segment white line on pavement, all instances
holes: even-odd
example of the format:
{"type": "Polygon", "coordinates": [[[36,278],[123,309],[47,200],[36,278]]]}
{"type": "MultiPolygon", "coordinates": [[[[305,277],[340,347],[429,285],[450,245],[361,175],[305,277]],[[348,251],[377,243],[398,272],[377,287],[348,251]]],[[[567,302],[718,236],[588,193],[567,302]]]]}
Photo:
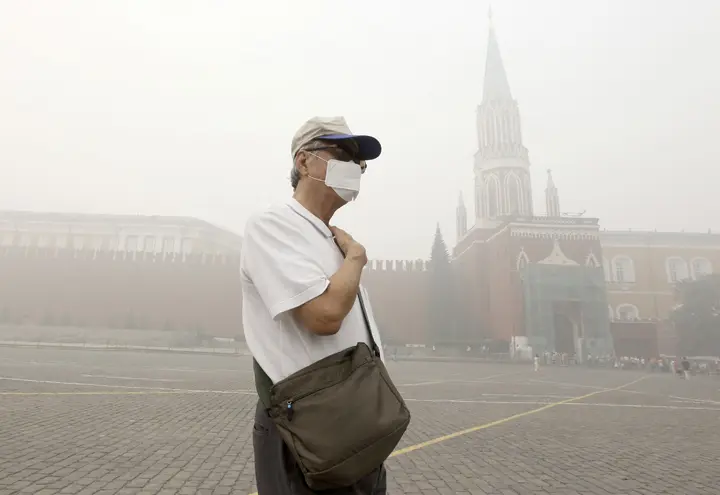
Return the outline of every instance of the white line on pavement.
{"type": "Polygon", "coordinates": [[[711,404],[720,405],[720,402],[711,400],[697,399],[693,398],[681,397],[671,395],[667,397],[669,397],[673,399],[677,399],[683,401],[698,403],[706,403],[711,404]]]}
{"type": "MultiPolygon", "coordinates": [[[[672,410],[692,410],[715,411],[720,411],[720,407],[675,406],[661,405],[627,404],[595,403],[569,402],[558,405],[567,406],[589,406],[606,407],[629,408],[667,409],[672,410]]],[[[450,403],[486,404],[497,405],[509,405],[513,404],[526,405],[545,405],[553,401],[503,401],[481,400],[447,399],[410,399],[406,398],[406,402],[450,403]]]]}
{"type": "Polygon", "coordinates": [[[181,382],[184,380],[174,379],[152,378],[129,377],[125,376],[94,375],[92,374],[82,374],[81,377],[96,378],[113,379],[118,380],[141,381],[166,382],[181,382]]]}
{"type": "Polygon", "coordinates": [[[219,372],[238,373],[238,374],[245,373],[249,373],[253,370],[231,369],[202,369],[180,368],[144,368],[147,369],[153,369],[159,371],[183,372],[200,373],[214,373],[219,372]]]}
{"type": "Polygon", "coordinates": [[[634,404],[622,404],[600,403],[581,403],[569,403],[563,405],[588,406],[613,407],[626,408],[637,408],[658,409],[681,410],[692,410],[715,411],[720,411],[720,407],[707,407],[685,406],[656,405],[634,404]]]}
{"type": "Polygon", "coordinates": [[[494,397],[515,397],[538,398],[542,398],[565,399],[571,398],[574,396],[558,395],[534,394],[502,394],[486,393],[482,393],[481,396],[494,397]]]}
{"type": "Polygon", "coordinates": [[[565,387],[571,387],[582,388],[593,389],[604,390],[605,387],[586,385],[575,384],[573,383],[559,382],[544,380],[534,379],[530,379],[529,382],[548,384],[564,386],[565,387]]]}
{"type": "Polygon", "coordinates": [[[487,383],[486,380],[490,380],[497,377],[513,375],[518,373],[502,373],[479,378],[473,380],[461,379],[452,379],[429,381],[422,382],[416,383],[411,383],[396,385],[399,386],[405,387],[418,386],[431,385],[447,383],[487,383]]]}
{"type": "Polygon", "coordinates": [[[252,395],[256,395],[256,391],[246,390],[199,390],[172,388],[154,387],[130,386],[99,384],[79,382],[71,382],[57,381],[41,380],[6,377],[0,377],[0,380],[22,382],[31,383],[82,386],[121,389],[152,390],[157,390],[172,391],[192,393],[206,393],[229,394],[252,395]]]}

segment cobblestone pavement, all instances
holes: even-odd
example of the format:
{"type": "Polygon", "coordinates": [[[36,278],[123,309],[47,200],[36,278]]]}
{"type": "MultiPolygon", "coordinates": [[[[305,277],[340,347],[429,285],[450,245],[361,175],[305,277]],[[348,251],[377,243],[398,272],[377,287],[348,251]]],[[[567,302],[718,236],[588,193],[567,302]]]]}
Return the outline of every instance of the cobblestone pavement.
{"type": "MultiPolygon", "coordinates": [[[[547,367],[535,374],[529,366],[464,363],[390,362],[390,370],[413,411],[413,422],[396,455],[388,461],[391,493],[462,494],[720,494],[720,378],[699,377],[687,382],[664,374],[547,367]]],[[[0,348],[0,494],[249,494],[255,491],[251,435],[254,401],[250,360],[242,358],[147,353],[0,348]]]]}

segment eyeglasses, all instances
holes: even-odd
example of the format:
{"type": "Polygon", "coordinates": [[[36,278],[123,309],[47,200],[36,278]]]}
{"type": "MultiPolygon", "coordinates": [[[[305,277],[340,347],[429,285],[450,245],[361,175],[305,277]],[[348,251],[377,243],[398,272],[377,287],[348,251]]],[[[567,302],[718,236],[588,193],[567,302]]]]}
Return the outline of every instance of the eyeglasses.
{"type": "Polygon", "coordinates": [[[354,156],[355,154],[351,152],[347,149],[340,146],[335,146],[330,145],[326,146],[320,146],[312,148],[308,148],[301,151],[306,151],[310,152],[317,151],[322,151],[337,150],[337,152],[332,154],[335,159],[342,161],[351,161],[356,163],[360,166],[363,173],[365,172],[367,166],[365,161],[359,159],[354,156]]]}

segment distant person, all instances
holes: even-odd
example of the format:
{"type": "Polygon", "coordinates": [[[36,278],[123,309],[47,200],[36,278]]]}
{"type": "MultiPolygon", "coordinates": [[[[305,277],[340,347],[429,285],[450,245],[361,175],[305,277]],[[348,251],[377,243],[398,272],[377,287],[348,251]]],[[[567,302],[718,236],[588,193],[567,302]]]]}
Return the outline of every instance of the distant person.
{"type": "MultiPolygon", "coordinates": [[[[378,369],[383,369],[380,337],[366,293],[360,284],[362,271],[367,262],[366,249],[349,234],[330,223],[335,212],[358,196],[366,162],[380,156],[381,145],[374,137],[353,135],[342,117],[315,118],[305,123],[292,140],[291,151],[293,162],[290,177],[294,195],[287,203],[272,208],[251,218],[246,225],[241,262],[244,333],[253,358],[259,400],[255,416],[253,441],[257,486],[260,495],[326,494],[386,494],[385,455],[375,462],[368,445],[377,441],[366,426],[358,426],[363,413],[381,407],[381,401],[393,400],[403,404],[377,413],[385,420],[396,421],[397,411],[407,411],[402,400],[384,392],[385,383],[379,383],[368,395],[348,394],[362,388],[369,379],[366,372],[354,375],[363,378],[343,389],[317,385],[338,380],[333,376],[323,376],[324,380],[309,380],[306,373],[322,373],[325,367],[310,367],[324,358],[339,359],[351,348],[360,353],[364,348],[378,369]],[[354,475],[352,482],[326,491],[308,477],[308,463],[340,465],[343,456],[331,457],[346,445],[350,461],[337,479],[345,480],[354,475]],[[299,421],[316,435],[307,442],[286,441],[288,432],[299,421]],[[322,428],[333,428],[332,414],[350,420],[340,431],[327,431],[322,428]],[[296,387],[297,392],[276,403],[276,395],[296,387]],[[304,457],[295,453],[309,446],[322,445],[304,457]],[[303,372],[302,379],[284,380],[298,372],[303,372]],[[314,384],[319,392],[310,395],[306,389],[314,384]],[[361,462],[354,460],[361,455],[370,456],[361,462]],[[345,395],[334,399],[333,390],[345,395]],[[346,474],[365,469],[362,475],[346,474]]],[[[307,429],[295,431],[296,435],[310,435],[307,429]]],[[[389,448],[385,443],[379,453],[389,448]]]]}
{"type": "Polygon", "coordinates": [[[683,370],[684,379],[689,380],[690,378],[690,363],[687,357],[683,357],[681,362],[682,372],[683,370]]]}
{"type": "Polygon", "coordinates": [[[536,353],[533,359],[534,371],[537,372],[538,372],[540,368],[539,359],[539,355],[537,354],[536,353]]]}

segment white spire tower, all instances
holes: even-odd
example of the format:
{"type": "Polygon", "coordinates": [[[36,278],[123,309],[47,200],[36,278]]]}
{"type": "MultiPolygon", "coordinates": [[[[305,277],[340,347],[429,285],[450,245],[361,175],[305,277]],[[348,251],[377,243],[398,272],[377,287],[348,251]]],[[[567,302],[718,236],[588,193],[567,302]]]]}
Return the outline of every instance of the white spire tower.
{"type": "Polygon", "coordinates": [[[532,216],[532,196],[530,180],[528,153],[522,142],[520,115],[517,103],[512,96],[492,21],[492,11],[489,11],[489,28],[482,103],[478,106],[477,117],[478,150],[475,156],[474,170],[475,180],[475,214],[480,227],[494,227],[499,217],[519,215],[532,216]]]}
{"type": "Polygon", "coordinates": [[[552,173],[549,168],[547,171],[548,176],[546,190],[545,189],[546,201],[546,214],[550,217],[560,217],[561,215],[558,188],[557,190],[552,177],[552,173]]]}
{"type": "Polygon", "coordinates": [[[467,232],[467,212],[462,193],[461,191],[459,195],[458,205],[456,209],[456,242],[458,242],[464,237],[467,232]]]}

